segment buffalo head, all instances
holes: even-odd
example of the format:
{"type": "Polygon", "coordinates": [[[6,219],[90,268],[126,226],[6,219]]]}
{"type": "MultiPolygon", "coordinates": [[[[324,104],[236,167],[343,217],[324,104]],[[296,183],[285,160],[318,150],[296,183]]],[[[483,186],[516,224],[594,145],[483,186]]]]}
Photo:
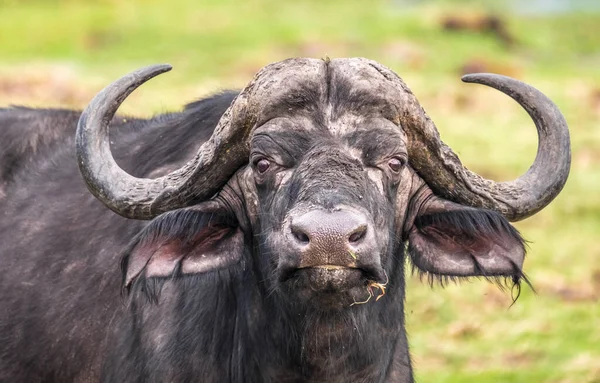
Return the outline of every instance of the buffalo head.
{"type": "Polygon", "coordinates": [[[110,154],[108,124],[122,101],[135,89],[149,79],[170,69],[168,65],[152,66],[123,77],[98,94],[81,117],[77,133],[78,159],[82,174],[91,192],[112,210],[128,218],[154,219],[132,244],[127,256],[125,282],[127,286],[140,277],[167,277],[177,274],[197,274],[243,262],[246,269],[258,270],[265,283],[265,296],[274,290],[307,307],[337,309],[368,301],[373,295],[382,296],[388,283],[403,287],[403,266],[406,253],[420,271],[444,277],[508,277],[517,283],[522,276],[524,245],[519,233],[506,221],[524,219],[546,206],[563,188],[571,164],[568,128],[556,106],[536,89],[510,78],[488,74],[467,75],[462,80],[488,85],[510,95],[531,115],[539,133],[538,155],[528,172],[514,181],[500,183],[488,180],[466,169],[449,147],[441,141],[436,128],[405,83],[389,69],[373,61],[357,58],[329,60],[291,59],[264,67],[238,96],[221,119],[211,138],[201,146],[195,157],[181,168],[157,179],[138,179],[121,170],[110,154]]]}

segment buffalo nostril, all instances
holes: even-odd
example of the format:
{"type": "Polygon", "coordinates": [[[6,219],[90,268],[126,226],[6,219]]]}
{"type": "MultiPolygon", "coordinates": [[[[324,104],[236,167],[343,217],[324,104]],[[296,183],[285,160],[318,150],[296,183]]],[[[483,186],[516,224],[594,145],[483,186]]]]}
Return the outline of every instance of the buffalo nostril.
{"type": "Polygon", "coordinates": [[[310,241],[310,239],[307,234],[300,230],[296,228],[292,228],[292,234],[296,240],[300,243],[304,245],[308,244],[310,241]]]}
{"type": "Polygon", "coordinates": [[[362,225],[352,232],[352,234],[348,237],[350,243],[355,243],[359,242],[366,236],[367,230],[367,225],[362,225]]]}

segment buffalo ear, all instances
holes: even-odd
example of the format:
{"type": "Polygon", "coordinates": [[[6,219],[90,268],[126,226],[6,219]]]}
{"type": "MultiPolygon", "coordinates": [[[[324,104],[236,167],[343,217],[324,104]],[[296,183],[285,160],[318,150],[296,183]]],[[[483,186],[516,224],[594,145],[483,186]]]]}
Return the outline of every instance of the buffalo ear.
{"type": "Polygon", "coordinates": [[[501,215],[493,211],[466,207],[444,200],[435,200],[416,215],[408,234],[408,252],[414,265],[421,271],[442,277],[459,277],[480,276],[492,278],[501,277],[509,277],[516,283],[524,276],[522,270],[525,253],[525,243],[519,232],[501,215]]]}
{"type": "Polygon", "coordinates": [[[124,256],[122,264],[124,276],[124,285],[127,289],[137,278],[168,277],[183,274],[197,274],[228,267],[240,261],[244,252],[244,235],[234,215],[223,209],[215,209],[213,205],[207,204],[203,206],[202,204],[191,208],[186,208],[168,212],[157,217],[133,240],[124,256]]]}

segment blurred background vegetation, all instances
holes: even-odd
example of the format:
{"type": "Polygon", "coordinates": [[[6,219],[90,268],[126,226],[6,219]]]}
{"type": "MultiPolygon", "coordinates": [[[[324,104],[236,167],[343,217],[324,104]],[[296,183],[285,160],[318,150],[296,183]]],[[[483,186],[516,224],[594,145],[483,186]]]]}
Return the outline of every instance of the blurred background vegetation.
{"type": "Polygon", "coordinates": [[[409,276],[407,320],[417,378],[422,382],[600,382],[600,1],[592,0],[469,1],[465,0],[418,1],[310,0],[283,1],[271,0],[170,0],[0,0],[0,105],[17,104],[50,107],[84,107],[97,91],[120,75],[147,64],[169,62],[175,66],[173,72],[150,82],[128,99],[121,111],[140,116],[180,108],[184,103],[224,88],[242,88],[263,65],[293,56],[332,57],[365,56],[393,68],[407,82],[436,123],[444,140],[458,152],[465,164],[482,175],[498,180],[509,180],[525,172],[536,154],[536,132],[529,118],[512,100],[491,89],[460,83],[460,75],[471,72],[495,72],[522,79],[546,93],[563,111],[572,131],[573,167],[567,186],[557,200],[539,214],[516,225],[531,243],[525,268],[538,294],[525,287],[517,303],[511,307],[511,293],[481,281],[433,288],[409,276]]]}

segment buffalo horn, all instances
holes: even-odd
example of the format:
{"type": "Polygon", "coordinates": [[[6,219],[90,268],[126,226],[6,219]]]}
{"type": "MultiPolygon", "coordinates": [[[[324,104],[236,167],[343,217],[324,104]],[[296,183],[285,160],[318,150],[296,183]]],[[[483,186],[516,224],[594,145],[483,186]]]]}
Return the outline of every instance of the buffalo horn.
{"type": "Polygon", "coordinates": [[[409,149],[412,164],[420,175],[429,185],[435,193],[459,203],[498,211],[512,221],[518,221],[534,214],[551,202],[563,188],[569,174],[571,157],[568,126],[557,106],[538,90],[518,80],[495,74],[468,74],[461,79],[465,82],[487,85],[506,94],[518,102],[528,113],[535,123],[538,134],[538,151],[533,164],[525,174],[514,180],[506,182],[496,182],[482,177],[463,166],[457,156],[449,147],[442,143],[433,124],[429,118],[423,118],[421,127],[411,141],[409,149]]]}
{"type": "Polygon", "coordinates": [[[223,186],[235,171],[247,160],[246,151],[243,147],[247,135],[238,131],[245,126],[233,123],[237,115],[243,114],[245,102],[244,95],[239,95],[222,117],[211,138],[201,146],[195,157],[180,168],[167,175],[155,179],[137,178],[129,174],[119,167],[112,156],[109,139],[109,124],[118,108],[128,95],[148,80],[171,69],[169,64],[146,67],[133,72],[115,81],[96,95],[81,115],[76,132],[76,149],[78,165],[85,181],[91,193],[113,211],[127,218],[140,219],[150,219],[164,212],[189,205],[196,201],[210,198],[223,186]]]}

